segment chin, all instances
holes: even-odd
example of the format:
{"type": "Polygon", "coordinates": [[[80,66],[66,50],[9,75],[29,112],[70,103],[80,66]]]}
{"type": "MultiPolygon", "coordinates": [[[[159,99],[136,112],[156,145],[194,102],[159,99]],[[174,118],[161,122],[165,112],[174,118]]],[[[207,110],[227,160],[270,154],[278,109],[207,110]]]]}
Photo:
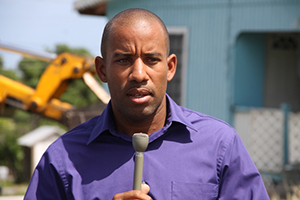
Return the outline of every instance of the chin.
{"type": "Polygon", "coordinates": [[[142,109],[131,109],[127,115],[128,117],[129,115],[131,119],[135,121],[139,121],[144,120],[150,117],[155,115],[155,109],[144,108],[142,109]]]}

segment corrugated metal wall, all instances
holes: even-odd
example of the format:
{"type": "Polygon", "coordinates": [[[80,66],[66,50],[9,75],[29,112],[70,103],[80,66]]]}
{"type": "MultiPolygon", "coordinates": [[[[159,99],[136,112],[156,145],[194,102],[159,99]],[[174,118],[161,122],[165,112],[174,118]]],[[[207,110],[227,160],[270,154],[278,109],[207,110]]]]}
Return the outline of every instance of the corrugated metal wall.
{"type": "Polygon", "coordinates": [[[232,87],[234,72],[234,48],[236,39],[239,34],[243,32],[255,31],[278,30],[287,31],[296,30],[300,31],[300,27],[295,24],[296,20],[300,17],[300,0],[191,0],[187,1],[177,0],[115,0],[108,3],[107,14],[109,18],[122,10],[129,8],[144,8],[150,10],[155,13],[163,19],[167,26],[186,26],[189,30],[189,54],[188,67],[186,81],[186,107],[220,118],[226,121],[230,122],[232,114],[230,108],[233,94],[232,87]]]}

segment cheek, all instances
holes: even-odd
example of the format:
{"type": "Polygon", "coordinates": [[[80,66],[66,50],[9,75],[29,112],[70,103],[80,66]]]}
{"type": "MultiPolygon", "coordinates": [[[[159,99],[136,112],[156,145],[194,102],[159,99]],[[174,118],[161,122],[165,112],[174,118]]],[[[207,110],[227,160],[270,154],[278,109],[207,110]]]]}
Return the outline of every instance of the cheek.
{"type": "Polygon", "coordinates": [[[115,93],[113,94],[117,95],[121,94],[121,91],[125,88],[126,84],[127,78],[126,76],[122,76],[122,74],[119,74],[115,72],[116,73],[111,73],[110,76],[107,77],[109,89],[111,93],[115,93]]]}
{"type": "Polygon", "coordinates": [[[155,75],[155,80],[153,80],[153,82],[156,86],[157,89],[161,90],[161,92],[165,92],[167,86],[168,78],[167,80],[167,75],[163,75],[161,74],[156,76],[155,75]]]}
{"type": "Polygon", "coordinates": [[[159,77],[159,81],[162,82],[160,83],[164,85],[167,84],[168,80],[169,82],[169,77],[168,72],[166,69],[165,71],[161,71],[161,73],[158,73],[160,74],[156,76],[159,77]]]}
{"type": "Polygon", "coordinates": [[[113,70],[109,69],[111,70],[108,70],[107,76],[108,82],[109,82],[113,85],[115,85],[125,81],[126,80],[126,76],[124,71],[118,70],[117,69],[113,70]]]}

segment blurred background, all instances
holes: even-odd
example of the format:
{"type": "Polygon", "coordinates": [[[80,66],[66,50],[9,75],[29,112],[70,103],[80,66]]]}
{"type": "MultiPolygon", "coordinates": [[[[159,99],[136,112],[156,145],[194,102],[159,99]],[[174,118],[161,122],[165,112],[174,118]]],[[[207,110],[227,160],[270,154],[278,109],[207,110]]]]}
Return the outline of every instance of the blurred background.
{"type": "Polygon", "coordinates": [[[67,130],[102,112],[109,98],[105,85],[101,85],[94,73],[93,58],[100,54],[99,47],[104,26],[107,21],[118,12],[128,8],[145,8],[157,14],[166,24],[169,32],[171,44],[171,53],[178,55],[178,67],[176,77],[169,83],[167,92],[178,104],[221,119],[229,123],[237,130],[254,162],[261,173],[271,199],[300,199],[300,55],[300,0],[191,0],[187,1],[171,0],[165,1],[107,0],[0,0],[0,136],[0,193],[6,197],[16,195],[23,196],[32,172],[40,157],[48,145],[67,130]],[[61,70],[57,70],[57,66],[61,66],[61,70]]]}

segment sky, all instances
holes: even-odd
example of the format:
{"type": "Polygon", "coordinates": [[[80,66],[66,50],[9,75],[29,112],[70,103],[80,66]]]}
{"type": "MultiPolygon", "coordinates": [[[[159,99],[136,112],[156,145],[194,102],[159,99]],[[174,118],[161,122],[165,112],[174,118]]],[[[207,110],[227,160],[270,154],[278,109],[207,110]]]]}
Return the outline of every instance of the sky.
{"type": "MultiPolygon", "coordinates": [[[[1,43],[35,51],[44,51],[47,49],[54,50],[56,44],[65,44],[73,48],[85,48],[94,56],[100,55],[99,47],[101,39],[101,35],[104,27],[107,21],[107,17],[96,16],[80,15],[73,7],[74,0],[0,0],[0,46],[1,43]]],[[[17,69],[17,65],[22,57],[18,54],[6,52],[0,49],[0,55],[3,59],[5,69],[17,69]]]]}

